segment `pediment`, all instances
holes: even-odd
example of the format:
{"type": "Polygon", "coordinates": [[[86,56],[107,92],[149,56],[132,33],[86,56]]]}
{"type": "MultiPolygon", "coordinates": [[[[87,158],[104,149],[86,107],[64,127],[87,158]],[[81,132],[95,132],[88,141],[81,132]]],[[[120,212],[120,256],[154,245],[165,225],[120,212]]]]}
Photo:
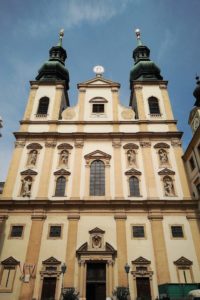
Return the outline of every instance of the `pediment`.
{"type": "Polygon", "coordinates": [[[175,172],[167,168],[165,168],[157,173],[160,175],[174,175],[175,173],[175,172]]]}
{"type": "Polygon", "coordinates": [[[118,87],[119,89],[120,85],[120,84],[116,82],[114,82],[110,80],[106,79],[102,77],[96,77],[91,79],[87,81],[84,81],[84,82],[77,84],[78,88],[83,87],[88,87],[92,86],[91,87],[95,86],[95,87],[97,86],[102,87],[100,86],[105,87],[105,86],[110,87],[118,87]]]}
{"type": "Polygon", "coordinates": [[[90,234],[97,233],[103,234],[106,232],[102,230],[101,229],[97,227],[89,231],[90,234]]]}
{"type": "Polygon", "coordinates": [[[28,145],[27,148],[28,149],[34,149],[35,150],[44,148],[38,143],[32,143],[28,145]]]}
{"type": "Polygon", "coordinates": [[[3,265],[18,265],[20,262],[16,260],[16,259],[11,256],[9,257],[0,263],[3,265]]]}
{"type": "Polygon", "coordinates": [[[87,255],[87,256],[91,254],[92,255],[96,254],[97,256],[100,252],[101,254],[102,255],[106,255],[110,254],[112,255],[116,255],[117,251],[108,243],[106,241],[105,245],[105,249],[102,251],[103,250],[96,251],[89,249],[88,248],[88,244],[87,242],[85,243],[81,246],[79,248],[76,252],[77,255],[79,256],[83,255],[87,255]]]}
{"type": "Polygon", "coordinates": [[[148,260],[141,256],[131,262],[134,264],[137,265],[147,265],[151,263],[152,262],[148,260]]]}
{"type": "Polygon", "coordinates": [[[59,261],[55,258],[51,256],[51,257],[44,261],[41,262],[45,265],[56,265],[61,264],[61,261],[59,261]]]}
{"type": "Polygon", "coordinates": [[[85,159],[111,159],[111,155],[108,154],[102,151],[98,150],[97,150],[95,151],[94,151],[84,156],[85,159]]]}
{"type": "Polygon", "coordinates": [[[35,171],[30,169],[29,169],[26,170],[21,172],[20,174],[22,175],[31,176],[39,174],[35,171]]]}
{"type": "Polygon", "coordinates": [[[139,147],[139,146],[133,143],[129,143],[125,145],[122,147],[125,149],[138,149],[139,147]]]}
{"type": "Polygon", "coordinates": [[[133,168],[132,168],[124,173],[126,174],[124,175],[140,175],[143,174],[139,171],[133,168]]]}
{"type": "Polygon", "coordinates": [[[190,266],[194,263],[193,262],[186,258],[182,256],[182,258],[181,256],[178,260],[174,261],[174,264],[178,266],[190,266]]]}
{"type": "Polygon", "coordinates": [[[67,176],[71,174],[70,172],[64,169],[60,169],[60,170],[54,172],[54,175],[58,175],[67,176]]]}
{"type": "Polygon", "coordinates": [[[168,144],[164,143],[156,143],[158,144],[154,145],[154,148],[170,148],[170,146],[168,144]]]}
{"type": "Polygon", "coordinates": [[[70,144],[64,143],[61,144],[56,147],[59,149],[63,149],[61,150],[65,149],[64,150],[70,149],[74,149],[73,148],[70,144]]]}

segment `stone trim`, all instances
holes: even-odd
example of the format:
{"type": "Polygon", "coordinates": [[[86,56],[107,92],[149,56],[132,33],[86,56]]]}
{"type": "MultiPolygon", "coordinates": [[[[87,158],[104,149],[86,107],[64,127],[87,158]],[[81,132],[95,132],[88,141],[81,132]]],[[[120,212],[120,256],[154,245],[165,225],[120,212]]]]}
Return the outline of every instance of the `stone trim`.
{"type": "Polygon", "coordinates": [[[155,149],[160,148],[170,148],[170,146],[168,144],[164,143],[158,143],[154,145],[154,147],[155,149]]]}
{"type": "Polygon", "coordinates": [[[138,264],[143,265],[147,265],[151,264],[151,261],[150,261],[145,258],[141,256],[139,257],[131,262],[133,263],[131,264],[136,264],[137,265],[138,264]]]}
{"type": "Polygon", "coordinates": [[[84,156],[85,159],[88,160],[92,160],[105,159],[109,159],[109,160],[111,159],[111,155],[108,154],[102,151],[98,150],[95,151],[90,153],[84,156]]]}
{"type": "Polygon", "coordinates": [[[165,168],[157,173],[160,175],[175,175],[175,172],[167,168],[165,168]]]}
{"type": "Polygon", "coordinates": [[[133,168],[129,170],[124,173],[126,175],[139,175],[143,174],[139,171],[133,168]]]}
{"type": "Polygon", "coordinates": [[[125,149],[138,149],[139,147],[139,146],[133,143],[130,143],[126,144],[122,147],[125,149]]]}
{"type": "Polygon", "coordinates": [[[67,143],[63,143],[59,145],[58,144],[57,149],[67,150],[70,149],[73,149],[73,145],[72,147],[71,145],[67,143]]]}
{"type": "Polygon", "coordinates": [[[28,147],[25,148],[35,150],[44,148],[38,143],[32,143],[26,146],[28,147]]]}
{"type": "Polygon", "coordinates": [[[18,261],[14,258],[11,256],[6,259],[2,261],[1,262],[2,265],[5,266],[15,266],[20,264],[20,261],[18,261]]]}
{"type": "Polygon", "coordinates": [[[72,174],[68,171],[64,169],[60,169],[60,170],[54,172],[54,175],[59,176],[68,176],[72,174]]]}
{"type": "Polygon", "coordinates": [[[23,176],[33,176],[38,174],[36,171],[29,169],[26,170],[21,172],[20,174],[23,176]]]}
{"type": "Polygon", "coordinates": [[[193,262],[186,258],[182,256],[183,257],[181,257],[177,260],[173,262],[176,266],[189,266],[193,265],[193,262]]]}
{"type": "Polygon", "coordinates": [[[42,260],[42,264],[47,265],[57,265],[61,264],[61,261],[58,260],[52,256],[51,257],[43,261],[42,260]]]}

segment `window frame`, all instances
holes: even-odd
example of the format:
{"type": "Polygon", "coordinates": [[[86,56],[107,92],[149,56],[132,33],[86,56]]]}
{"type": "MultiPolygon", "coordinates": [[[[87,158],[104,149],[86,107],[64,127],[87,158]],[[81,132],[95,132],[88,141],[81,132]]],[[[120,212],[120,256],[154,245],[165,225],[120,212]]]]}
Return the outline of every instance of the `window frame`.
{"type": "Polygon", "coordinates": [[[152,96],[148,98],[148,108],[150,116],[159,116],[163,115],[161,113],[159,102],[159,99],[153,96],[152,96]],[[154,104],[153,102],[154,100],[154,104]]]}
{"type": "Polygon", "coordinates": [[[66,176],[62,175],[61,175],[57,176],[57,177],[55,181],[55,188],[54,197],[66,197],[67,196],[66,193],[67,180],[66,176]],[[58,195],[57,192],[58,192],[57,189],[57,183],[59,179],[60,178],[64,178],[65,180],[65,184],[63,192],[64,192],[63,195],[58,195]]]}
{"type": "Polygon", "coordinates": [[[96,159],[91,162],[90,167],[89,185],[89,196],[92,197],[105,197],[106,195],[106,177],[105,162],[100,159],[96,159]],[[93,170],[92,171],[93,164],[96,162],[101,162],[102,167],[98,171],[96,168],[98,167],[95,167],[94,171],[95,175],[95,183],[93,183],[93,187],[92,189],[92,185],[91,178],[93,182],[92,174],[93,170]],[[100,193],[98,194],[97,195],[98,190],[98,186],[100,186],[99,189],[100,193]],[[97,178],[97,176],[101,176],[103,175],[103,180],[101,177],[97,178]],[[103,173],[102,175],[102,170],[103,168],[103,173]],[[93,191],[91,190],[93,189],[93,191]],[[101,191],[102,189],[102,193],[101,191]]]}
{"type": "Polygon", "coordinates": [[[129,197],[141,197],[140,186],[140,180],[137,176],[133,175],[131,175],[131,177],[130,175],[128,179],[129,193],[129,197]],[[138,188],[139,194],[135,195],[132,195],[131,192],[131,187],[130,182],[131,178],[136,178],[138,183],[138,188]]]}
{"type": "Polygon", "coordinates": [[[184,229],[184,225],[182,224],[170,224],[170,235],[171,239],[176,240],[181,240],[186,239],[186,237],[184,229]],[[172,228],[175,227],[180,227],[182,230],[182,236],[174,236],[173,233],[172,228]]]}
{"type": "Polygon", "coordinates": [[[53,223],[48,225],[48,230],[47,239],[62,239],[63,233],[63,224],[58,223],[54,224],[53,223]],[[53,236],[49,235],[51,234],[51,227],[52,227],[54,226],[58,227],[59,225],[60,229],[60,235],[58,236],[53,236]]]}
{"type": "Polygon", "coordinates": [[[92,103],[92,114],[105,114],[105,107],[104,103],[92,103]],[[95,106],[97,109],[98,107],[97,111],[94,111],[95,106]],[[104,109],[101,111],[101,109],[99,109],[100,107],[104,109]]]}
{"type": "Polygon", "coordinates": [[[9,232],[8,239],[22,239],[24,238],[25,224],[18,223],[16,224],[10,224],[10,228],[9,232]],[[18,227],[16,226],[21,227],[22,227],[22,229],[21,236],[14,236],[12,235],[12,231],[13,227],[18,227]]]}
{"type": "Polygon", "coordinates": [[[147,239],[146,232],[146,225],[144,224],[131,224],[131,239],[141,239],[139,240],[143,239],[147,239]],[[144,235],[142,236],[134,236],[134,227],[143,227],[143,231],[144,235]]]}
{"type": "Polygon", "coordinates": [[[43,97],[41,97],[38,102],[37,112],[36,113],[36,117],[46,117],[48,114],[49,107],[50,101],[49,97],[45,96],[43,97]],[[41,104],[42,100],[44,101],[45,100],[47,102],[48,100],[48,103],[45,103],[43,104],[41,104]],[[46,105],[46,108],[44,105],[44,104],[46,105]],[[44,107],[45,107],[45,109],[44,111],[44,107]]]}

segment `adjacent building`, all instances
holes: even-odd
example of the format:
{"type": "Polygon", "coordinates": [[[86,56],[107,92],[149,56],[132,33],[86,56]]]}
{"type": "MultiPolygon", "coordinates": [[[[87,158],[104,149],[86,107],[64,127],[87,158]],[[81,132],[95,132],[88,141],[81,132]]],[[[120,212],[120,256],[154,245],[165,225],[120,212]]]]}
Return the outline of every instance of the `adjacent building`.
{"type": "Polygon", "coordinates": [[[11,300],[15,299],[28,300],[60,299],[61,292],[74,288],[79,292],[79,299],[101,300],[107,297],[116,297],[116,293],[129,287],[131,299],[154,299],[159,296],[169,296],[180,299],[190,290],[198,287],[200,280],[200,242],[198,200],[192,197],[182,158],[181,133],[177,128],[171,107],[167,87],[167,81],[163,79],[159,68],[150,58],[150,49],[141,42],[139,30],[137,33],[137,46],[133,52],[134,64],[130,74],[130,106],[121,105],[119,97],[120,84],[105,78],[103,66],[94,67],[95,77],[78,84],[78,101],[74,107],[70,107],[70,101],[68,97],[69,73],[65,65],[67,54],[62,45],[62,31],[58,45],[51,48],[49,60],[42,65],[35,80],[30,82],[30,92],[24,115],[21,121],[19,131],[15,133],[16,142],[8,174],[0,201],[0,230],[1,234],[0,251],[0,299],[11,300]]]}

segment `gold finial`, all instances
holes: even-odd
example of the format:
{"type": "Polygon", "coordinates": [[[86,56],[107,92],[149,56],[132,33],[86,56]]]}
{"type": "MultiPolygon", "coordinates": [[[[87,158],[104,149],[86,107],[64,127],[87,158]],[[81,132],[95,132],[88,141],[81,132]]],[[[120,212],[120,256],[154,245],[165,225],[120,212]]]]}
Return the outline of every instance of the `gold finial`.
{"type": "Polygon", "coordinates": [[[61,46],[62,48],[62,41],[64,34],[64,29],[61,29],[59,33],[59,41],[58,46],[61,46]]]}

